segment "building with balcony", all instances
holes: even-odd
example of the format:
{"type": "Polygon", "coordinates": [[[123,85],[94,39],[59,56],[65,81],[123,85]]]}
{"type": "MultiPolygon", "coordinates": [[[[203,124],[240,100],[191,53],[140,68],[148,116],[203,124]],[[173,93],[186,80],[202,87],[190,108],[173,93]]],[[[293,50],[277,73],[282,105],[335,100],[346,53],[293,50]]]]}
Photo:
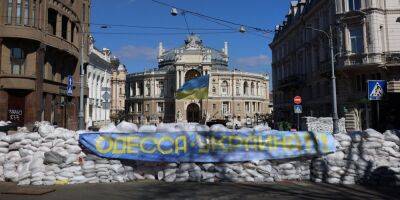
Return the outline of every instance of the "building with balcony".
{"type": "Polygon", "coordinates": [[[89,90],[89,94],[86,102],[85,113],[85,119],[86,127],[100,127],[110,122],[110,112],[111,90],[112,69],[113,69],[111,62],[111,51],[105,47],[101,50],[97,49],[94,45],[94,39],[90,37],[89,56],[89,62],[87,68],[87,74],[86,72],[88,86],[89,90]]]}
{"type": "Polygon", "coordinates": [[[243,124],[247,121],[254,120],[257,116],[269,113],[269,79],[268,75],[243,72],[236,70],[231,71],[228,67],[228,45],[226,42],[222,51],[204,46],[202,40],[196,35],[191,35],[185,40],[185,44],[180,47],[169,50],[164,49],[160,42],[158,60],[159,66],[155,69],[139,73],[135,73],[127,75],[126,92],[126,110],[133,122],[140,123],[183,122],[201,122],[213,120],[229,120],[239,122],[243,124]],[[198,100],[178,100],[175,98],[176,92],[185,82],[203,75],[210,75],[209,91],[209,95],[208,99],[198,100]]]}
{"type": "MultiPolygon", "coordinates": [[[[21,126],[31,124],[37,121],[45,120],[70,129],[76,129],[78,123],[79,93],[80,55],[81,50],[87,56],[87,48],[81,49],[82,33],[88,31],[90,0],[51,0],[47,1],[37,0],[0,0],[0,17],[0,120],[9,120],[21,126]],[[73,77],[74,86],[72,95],[67,97],[67,81],[69,76],[73,77]]],[[[87,46],[86,39],[83,46],[87,46]]]]}
{"type": "Polygon", "coordinates": [[[337,82],[337,89],[339,112],[339,117],[346,117],[346,125],[349,130],[358,130],[370,127],[377,128],[390,121],[395,110],[400,109],[392,103],[399,100],[400,70],[399,64],[400,34],[396,34],[400,28],[400,3],[396,0],[378,0],[374,1],[364,0],[300,0],[291,2],[289,11],[282,24],[276,27],[275,36],[270,46],[273,52],[274,110],[276,120],[294,120],[293,105],[293,98],[298,95],[303,96],[304,116],[332,116],[332,94],[330,56],[330,52],[328,36],[332,35],[333,41],[337,82]],[[368,101],[367,80],[388,80],[388,94],[380,104],[381,114],[378,118],[377,102],[368,101]],[[387,114],[382,115],[383,111],[387,114]]]}

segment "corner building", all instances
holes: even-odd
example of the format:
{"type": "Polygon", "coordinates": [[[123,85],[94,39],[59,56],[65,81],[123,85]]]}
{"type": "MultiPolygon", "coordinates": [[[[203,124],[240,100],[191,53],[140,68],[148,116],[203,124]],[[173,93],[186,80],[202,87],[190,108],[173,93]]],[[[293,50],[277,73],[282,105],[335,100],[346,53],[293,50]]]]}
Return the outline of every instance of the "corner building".
{"type": "MultiPolygon", "coordinates": [[[[56,123],[60,126],[71,129],[76,129],[78,124],[79,93],[80,55],[81,50],[87,56],[87,48],[81,49],[82,32],[88,32],[90,0],[0,0],[0,17],[0,120],[9,120],[19,125],[28,125],[38,121],[44,120],[56,123]],[[72,96],[67,96],[67,87],[68,75],[73,77],[74,86],[72,96]]],[[[88,47],[86,38],[83,46],[88,47]]]]}
{"type": "Polygon", "coordinates": [[[158,58],[159,68],[139,73],[135,73],[127,75],[126,94],[127,98],[126,103],[126,110],[131,120],[136,123],[149,123],[154,124],[164,122],[201,122],[213,120],[222,120],[226,119],[243,124],[249,120],[254,120],[257,115],[263,115],[269,113],[269,79],[268,75],[243,72],[236,70],[230,71],[228,67],[228,46],[227,42],[221,51],[204,46],[202,40],[196,35],[191,35],[185,40],[185,44],[180,47],[165,51],[161,42],[159,46],[158,58]],[[175,98],[177,90],[184,85],[184,83],[192,79],[204,75],[210,75],[209,94],[209,98],[202,100],[178,100],[175,98]]]}
{"type": "Polygon", "coordinates": [[[400,107],[400,52],[400,2],[396,0],[299,0],[291,1],[289,10],[283,23],[276,27],[275,36],[270,46],[273,53],[272,67],[273,71],[274,116],[277,121],[294,119],[293,106],[293,99],[297,94],[303,97],[304,116],[328,117],[332,116],[332,93],[330,55],[330,51],[328,38],[316,29],[329,33],[332,28],[335,57],[335,65],[337,80],[337,93],[339,117],[345,117],[347,130],[362,130],[369,127],[373,128],[392,129],[394,125],[400,124],[398,111],[400,107]],[[388,84],[388,92],[384,100],[380,102],[380,112],[377,106],[377,102],[368,101],[368,80],[386,80],[388,84]]]}

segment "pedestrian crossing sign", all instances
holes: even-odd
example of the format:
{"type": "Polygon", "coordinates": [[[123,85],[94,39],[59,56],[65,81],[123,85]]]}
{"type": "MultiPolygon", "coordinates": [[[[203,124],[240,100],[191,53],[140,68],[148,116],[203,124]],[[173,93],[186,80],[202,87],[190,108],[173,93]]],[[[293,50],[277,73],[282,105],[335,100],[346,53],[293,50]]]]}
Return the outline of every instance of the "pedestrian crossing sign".
{"type": "Polygon", "coordinates": [[[369,80],[368,83],[368,92],[369,100],[373,101],[377,101],[382,100],[382,99],[385,94],[387,90],[387,82],[383,80],[369,80]]]}
{"type": "Polygon", "coordinates": [[[301,114],[302,112],[302,106],[300,105],[295,105],[294,108],[294,113],[297,114],[301,114]]]}

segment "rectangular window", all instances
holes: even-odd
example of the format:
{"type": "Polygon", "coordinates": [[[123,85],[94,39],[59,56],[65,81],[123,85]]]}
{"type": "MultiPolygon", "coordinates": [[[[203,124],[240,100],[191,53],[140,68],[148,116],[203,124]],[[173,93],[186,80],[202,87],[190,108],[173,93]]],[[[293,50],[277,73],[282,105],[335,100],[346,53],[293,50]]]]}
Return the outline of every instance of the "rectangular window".
{"type": "Polygon", "coordinates": [[[157,104],[157,110],[159,113],[163,113],[164,111],[164,103],[160,102],[158,103],[157,104]]]}
{"type": "Polygon", "coordinates": [[[61,35],[63,39],[67,39],[68,19],[66,16],[62,16],[62,23],[61,21],[62,25],[62,30],[61,34],[62,33],[61,35]]]}
{"type": "Polygon", "coordinates": [[[141,113],[142,111],[142,103],[138,103],[138,107],[137,112],[141,113]]]}
{"type": "Polygon", "coordinates": [[[240,87],[237,86],[236,89],[236,95],[239,96],[240,96],[240,87]]]}
{"type": "Polygon", "coordinates": [[[71,32],[70,33],[71,43],[74,43],[74,41],[75,37],[74,39],[75,29],[76,28],[75,25],[76,27],[75,23],[71,23],[71,32]]]}
{"type": "Polygon", "coordinates": [[[10,24],[12,23],[12,18],[13,18],[12,14],[13,8],[13,0],[8,0],[7,13],[7,23],[10,24]]]}
{"type": "Polygon", "coordinates": [[[363,33],[363,31],[362,27],[355,27],[349,29],[350,33],[351,53],[363,53],[364,51],[363,33]]]}
{"type": "Polygon", "coordinates": [[[145,108],[145,112],[149,112],[150,108],[150,105],[148,104],[146,104],[145,108]]]}
{"type": "Polygon", "coordinates": [[[16,14],[17,18],[17,24],[22,24],[22,17],[21,15],[23,11],[22,3],[21,1],[23,0],[17,0],[17,16],[16,14]]]}
{"type": "Polygon", "coordinates": [[[215,110],[217,109],[217,105],[215,104],[212,105],[214,111],[215,110]]]}
{"type": "Polygon", "coordinates": [[[245,102],[245,110],[246,112],[250,112],[250,103],[249,102],[245,102]]]}
{"type": "Polygon", "coordinates": [[[25,0],[24,5],[24,25],[29,25],[30,19],[30,0],[25,0]]]}
{"type": "Polygon", "coordinates": [[[11,55],[10,59],[11,63],[11,68],[12,74],[22,75],[24,74],[24,70],[25,56],[23,50],[20,48],[12,48],[11,51],[11,55]]]}
{"type": "Polygon", "coordinates": [[[228,114],[229,112],[229,102],[223,102],[222,111],[223,114],[228,114]]]}
{"type": "Polygon", "coordinates": [[[34,26],[36,26],[36,8],[37,10],[36,0],[33,0],[32,3],[32,13],[31,24],[34,26]]]}
{"type": "Polygon", "coordinates": [[[359,0],[348,0],[349,4],[348,3],[349,9],[349,11],[357,11],[361,9],[361,1],[359,0]]]}

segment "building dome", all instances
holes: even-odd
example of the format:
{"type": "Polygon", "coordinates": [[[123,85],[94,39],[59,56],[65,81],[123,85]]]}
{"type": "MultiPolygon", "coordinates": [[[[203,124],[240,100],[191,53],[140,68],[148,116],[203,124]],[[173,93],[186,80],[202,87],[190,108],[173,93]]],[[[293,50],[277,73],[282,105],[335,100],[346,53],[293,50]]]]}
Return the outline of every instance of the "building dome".
{"type": "Polygon", "coordinates": [[[197,56],[201,57],[201,63],[205,63],[211,65],[212,68],[224,69],[228,67],[228,60],[227,47],[226,45],[222,51],[211,48],[203,45],[203,42],[198,35],[191,34],[193,35],[189,35],[185,41],[185,44],[180,47],[164,51],[164,49],[160,49],[160,54],[158,58],[159,60],[159,67],[162,68],[171,64],[177,63],[178,62],[185,57],[197,56]]]}

